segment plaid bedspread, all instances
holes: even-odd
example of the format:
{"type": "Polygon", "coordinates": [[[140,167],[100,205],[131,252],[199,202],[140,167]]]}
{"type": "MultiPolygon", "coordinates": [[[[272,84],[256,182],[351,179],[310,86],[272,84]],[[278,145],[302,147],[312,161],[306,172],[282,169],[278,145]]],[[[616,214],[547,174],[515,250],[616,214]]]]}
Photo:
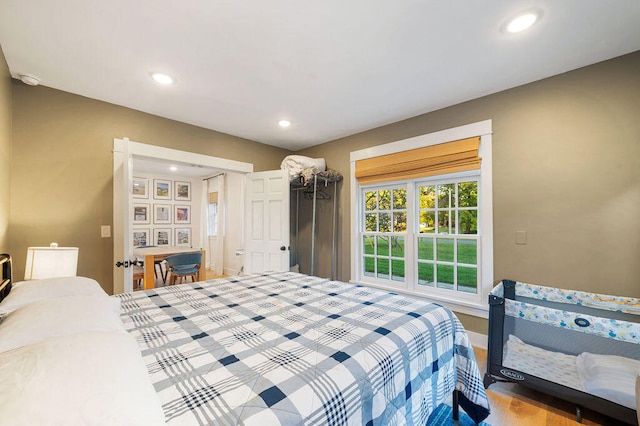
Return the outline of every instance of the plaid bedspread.
{"type": "Polygon", "coordinates": [[[457,318],[445,308],[416,299],[360,286],[289,272],[243,276],[118,295],[122,303],[122,318],[128,330],[138,341],[152,381],[163,405],[167,424],[234,425],[425,425],[430,412],[442,402],[450,402],[454,387],[461,391],[461,406],[478,422],[488,415],[488,401],[467,335],[457,318]]]}

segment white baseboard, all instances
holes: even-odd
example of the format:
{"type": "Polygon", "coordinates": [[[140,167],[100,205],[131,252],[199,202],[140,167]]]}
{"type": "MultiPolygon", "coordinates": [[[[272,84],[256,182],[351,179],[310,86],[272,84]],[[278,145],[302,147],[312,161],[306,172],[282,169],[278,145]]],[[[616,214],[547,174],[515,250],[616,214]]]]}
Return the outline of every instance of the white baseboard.
{"type": "Polygon", "coordinates": [[[486,335],[470,331],[467,331],[470,341],[473,347],[479,348],[485,350],[487,350],[488,344],[488,336],[486,335]]]}

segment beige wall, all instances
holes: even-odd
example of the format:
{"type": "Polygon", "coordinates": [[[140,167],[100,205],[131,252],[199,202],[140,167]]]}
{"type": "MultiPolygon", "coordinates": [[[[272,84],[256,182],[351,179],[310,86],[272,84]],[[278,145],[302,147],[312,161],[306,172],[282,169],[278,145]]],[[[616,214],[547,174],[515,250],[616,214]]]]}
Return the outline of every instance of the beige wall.
{"type": "Polygon", "coordinates": [[[0,204],[0,253],[10,253],[8,241],[9,211],[10,177],[10,171],[12,144],[12,100],[11,77],[1,47],[0,48],[0,200],[3,200],[0,204]]]}
{"type": "MultiPolygon", "coordinates": [[[[328,166],[349,176],[349,152],[372,146],[488,119],[493,119],[494,276],[496,282],[504,278],[559,287],[611,294],[640,297],[640,141],[640,51],[622,57],[383,127],[298,152],[302,155],[326,158],[328,166]],[[528,245],[515,245],[515,231],[528,231],[528,245]]],[[[341,186],[339,201],[339,280],[350,279],[349,200],[350,183],[348,178],[341,186]]],[[[487,333],[487,321],[460,315],[466,329],[487,333]]],[[[317,272],[328,277],[330,262],[325,262],[317,272]]],[[[331,229],[328,215],[323,217],[324,229],[331,229]]]]}
{"type": "Polygon", "coordinates": [[[97,279],[109,293],[113,287],[112,265],[113,255],[112,238],[100,238],[100,226],[113,224],[112,146],[114,138],[127,137],[133,141],[252,163],[256,171],[278,168],[287,152],[281,149],[151,115],[41,86],[31,87],[13,79],[13,158],[11,176],[10,250],[14,257],[14,274],[17,279],[23,276],[27,246],[47,245],[53,241],[66,246],[80,247],[78,274],[97,279]]]}
{"type": "MultiPolygon", "coordinates": [[[[339,186],[338,219],[338,279],[350,279],[349,178],[349,152],[363,148],[492,118],[494,134],[494,280],[506,278],[569,288],[640,297],[640,228],[636,222],[640,209],[640,51],[633,54],[311,148],[296,154],[326,158],[328,166],[348,176],[339,186]],[[528,231],[528,245],[515,245],[515,231],[528,231]]],[[[256,171],[278,168],[287,151],[43,87],[29,87],[13,80],[13,102],[7,85],[0,86],[1,149],[11,149],[5,141],[12,138],[11,208],[9,249],[16,259],[17,277],[21,274],[27,245],[46,245],[52,241],[80,247],[79,273],[98,279],[108,291],[112,288],[112,240],[100,238],[100,225],[112,224],[112,138],[126,136],[135,141],[254,163],[256,171]],[[4,123],[10,122],[13,113],[13,134],[5,136],[4,123]]],[[[327,204],[320,206],[318,232],[325,236],[317,239],[316,274],[329,277],[330,229],[331,210],[327,204]]],[[[466,329],[486,333],[486,321],[460,315],[466,329]]],[[[301,244],[301,256],[308,263],[309,244],[301,244]]],[[[308,203],[300,213],[310,218],[308,203]]]]}

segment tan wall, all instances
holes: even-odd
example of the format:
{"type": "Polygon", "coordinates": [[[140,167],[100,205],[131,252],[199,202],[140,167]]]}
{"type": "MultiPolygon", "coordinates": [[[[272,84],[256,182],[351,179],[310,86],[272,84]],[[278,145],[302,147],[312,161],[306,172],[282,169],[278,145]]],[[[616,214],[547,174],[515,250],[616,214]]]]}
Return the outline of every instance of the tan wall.
{"type": "Polygon", "coordinates": [[[13,79],[13,150],[9,249],[14,257],[14,275],[16,279],[23,277],[27,246],[49,245],[53,241],[66,246],[80,247],[78,274],[97,279],[109,293],[113,287],[112,259],[113,255],[112,238],[100,238],[100,225],[112,225],[113,219],[112,149],[114,138],[128,137],[132,141],[253,163],[256,171],[279,168],[281,161],[288,152],[274,147],[189,125],[41,86],[31,87],[13,79]]]}
{"type": "Polygon", "coordinates": [[[12,144],[12,98],[11,77],[1,47],[0,48],[0,201],[0,242],[0,253],[10,253],[8,241],[10,182],[10,171],[12,144]]]}
{"type": "MultiPolygon", "coordinates": [[[[350,246],[349,153],[355,150],[492,118],[494,134],[494,279],[508,278],[556,286],[639,297],[640,293],[637,278],[640,274],[640,229],[635,221],[640,215],[640,119],[640,51],[633,54],[311,148],[296,154],[327,158],[328,166],[343,173],[348,179],[339,185],[337,279],[350,279],[350,246]],[[528,245],[515,245],[515,231],[528,231],[528,245]]],[[[79,273],[98,279],[108,291],[111,287],[112,240],[100,238],[100,225],[112,223],[112,138],[126,136],[135,141],[254,163],[256,171],[278,168],[287,151],[43,87],[28,87],[14,80],[12,188],[9,249],[16,258],[17,277],[24,265],[23,255],[28,245],[45,245],[52,241],[81,247],[79,273]]],[[[319,208],[318,232],[326,237],[316,240],[316,275],[330,276],[330,241],[331,209],[327,203],[319,208]]],[[[468,330],[486,333],[486,321],[459,315],[468,330]]],[[[309,244],[301,243],[301,255],[308,265],[309,244]]],[[[1,91],[0,106],[11,105],[1,91]]],[[[310,218],[309,202],[300,213],[310,218]]]]}
{"type": "MultiPolygon", "coordinates": [[[[328,166],[349,176],[349,153],[356,150],[487,119],[493,119],[494,277],[496,282],[504,278],[594,292],[640,297],[640,227],[637,222],[640,217],[640,51],[622,57],[345,138],[302,151],[297,154],[326,158],[328,166]],[[528,245],[515,245],[515,231],[528,231],[528,245]]],[[[339,280],[350,279],[350,224],[350,183],[348,178],[341,186],[339,201],[339,280]]],[[[466,329],[487,333],[487,321],[460,315],[466,329]]],[[[325,262],[317,273],[328,277],[330,262],[325,262]]],[[[329,229],[329,215],[319,218],[324,222],[324,229],[329,229]]],[[[325,251],[315,258],[328,258],[330,252],[325,251]]]]}

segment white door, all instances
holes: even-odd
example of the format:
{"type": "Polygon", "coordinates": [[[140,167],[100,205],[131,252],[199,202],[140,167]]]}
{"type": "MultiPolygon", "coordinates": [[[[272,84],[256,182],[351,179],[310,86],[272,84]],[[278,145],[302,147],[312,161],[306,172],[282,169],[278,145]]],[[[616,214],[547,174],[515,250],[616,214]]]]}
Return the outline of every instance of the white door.
{"type": "Polygon", "coordinates": [[[244,230],[245,234],[244,253],[244,273],[257,273],[267,271],[288,271],[290,267],[290,201],[289,194],[290,188],[287,170],[275,170],[247,174],[244,230]]]}
{"type": "Polygon", "coordinates": [[[129,196],[131,192],[132,178],[132,160],[129,147],[130,141],[126,139],[114,139],[113,162],[113,180],[114,192],[113,209],[114,213],[113,224],[113,249],[114,255],[113,264],[114,294],[133,291],[133,268],[129,266],[131,255],[131,229],[129,217],[131,205],[129,196]]]}

